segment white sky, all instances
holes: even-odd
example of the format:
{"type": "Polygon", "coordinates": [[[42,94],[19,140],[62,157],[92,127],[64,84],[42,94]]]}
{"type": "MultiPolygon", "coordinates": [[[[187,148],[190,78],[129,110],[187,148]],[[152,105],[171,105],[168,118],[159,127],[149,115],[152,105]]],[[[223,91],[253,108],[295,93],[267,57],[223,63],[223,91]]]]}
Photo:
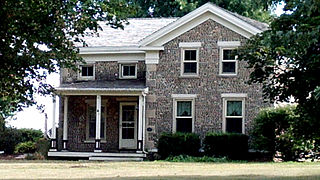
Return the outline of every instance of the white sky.
{"type": "MultiPolygon", "coordinates": [[[[19,128],[27,128],[40,129],[44,132],[45,120],[45,114],[43,113],[39,113],[41,112],[36,109],[36,105],[31,107],[23,109],[23,111],[19,112],[10,120],[8,120],[8,124],[14,127],[19,128]]],[[[48,116],[48,120],[47,124],[48,130],[52,127],[52,121],[53,107],[52,98],[48,96],[49,97],[45,97],[37,95],[35,99],[39,103],[37,104],[41,104],[45,105],[45,112],[48,116]]],[[[55,87],[59,86],[59,73],[55,73],[48,76],[47,81],[49,83],[55,87]]],[[[283,12],[282,10],[284,6],[282,3],[282,5],[278,5],[275,11],[274,12],[277,16],[281,15],[283,12]]],[[[57,117],[58,117],[56,114],[56,122],[58,122],[57,117]]],[[[56,112],[58,112],[58,107],[57,105],[56,112]]]]}

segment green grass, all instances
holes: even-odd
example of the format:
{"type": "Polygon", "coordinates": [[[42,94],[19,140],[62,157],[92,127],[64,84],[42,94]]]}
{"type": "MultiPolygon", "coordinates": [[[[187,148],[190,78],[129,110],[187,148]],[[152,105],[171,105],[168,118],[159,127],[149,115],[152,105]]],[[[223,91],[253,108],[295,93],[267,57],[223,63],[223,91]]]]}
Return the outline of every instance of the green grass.
{"type": "Polygon", "coordinates": [[[0,161],[0,179],[126,179],[131,180],[136,179],[140,180],[153,179],[175,179],[173,180],[188,179],[202,180],[213,179],[282,179],[320,179],[320,163],[298,163],[294,162],[280,163],[222,163],[184,162],[166,162],[162,161],[148,162],[100,162],[78,161],[0,161]]]}

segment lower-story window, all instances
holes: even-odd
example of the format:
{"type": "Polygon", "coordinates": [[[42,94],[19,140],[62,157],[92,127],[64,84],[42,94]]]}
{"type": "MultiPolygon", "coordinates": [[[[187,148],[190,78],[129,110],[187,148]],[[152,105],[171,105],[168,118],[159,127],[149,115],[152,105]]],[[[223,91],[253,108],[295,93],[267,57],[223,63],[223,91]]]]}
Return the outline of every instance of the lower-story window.
{"type": "MultiPolygon", "coordinates": [[[[88,104],[87,107],[87,130],[86,132],[87,140],[94,140],[96,136],[96,108],[95,104],[88,104]]],[[[101,139],[105,139],[106,120],[105,111],[105,107],[103,106],[101,106],[101,122],[100,133],[100,137],[101,139]]]]}
{"type": "Polygon", "coordinates": [[[194,131],[194,99],[188,99],[190,98],[184,99],[186,98],[182,98],[180,99],[174,99],[174,107],[173,111],[174,113],[173,128],[173,132],[181,132],[190,133],[194,131]]]}
{"type": "Polygon", "coordinates": [[[240,133],[244,133],[244,98],[224,98],[224,130],[225,132],[240,133]]]}

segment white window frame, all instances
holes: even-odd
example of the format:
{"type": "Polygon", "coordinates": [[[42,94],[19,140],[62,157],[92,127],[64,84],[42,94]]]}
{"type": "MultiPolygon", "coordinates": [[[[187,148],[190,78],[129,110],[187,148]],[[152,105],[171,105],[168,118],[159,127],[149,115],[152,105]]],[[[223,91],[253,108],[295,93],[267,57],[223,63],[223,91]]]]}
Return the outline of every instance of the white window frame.
{"type": "MultiPolygon", "coordinates": [[[[95,137],[93,138],[89,138],[89,123],[88,110],[88,106],[94,106],[96,110],[96,101],[92,99],[93,100],[86,100],[85,102],[87,107],[86,118],[86,138],[85,143],[94,143],[95,141],[95,137]]],[[[107,110],[106,105],[107,101],[106,100],[102,100],[101,105],[101,107],[104,107],[105,118],[104,121],[104,138],[101,138],[101,143],[105,143],[106,141],[106,132],[107,128],[106,130],[107,116],[107,110]]],[[[94,115],[96,115],[95,113],[94,115]]]]}
{"type": "Polygon", "coordinates": [[[122,79],[137,79],[137,63],[131,62],[127,62],[129,63],[120,63],[119,66],[119,78],[122,79]],[[123,75],[124,69],[123,71],[124,66],[135,66],[135,75],[133,76],[125,76],[123,75]]]}
{"type": "Polygon", "coordinates": [[[177,132],[176,127],[176,123],[177,123],[176,119],[179,118],[192,118],[192,133],[194,132],[195,116],[195,98],[198,96],[194,94],[172,94],[173,102],[173,121],[172,132],[175,133],[177,132]],[[191,101],[192,104],[191,105],[192,110],[191,111],[191,116],[187,116],[179,117],[177,115],[177,102],[179,102],[180,101],[191,101]]]}
{"type": "Polygon", "coordinates": [[[242,134],[245,134],[245,104],[247,95],[245,94],[228,93],[226,94],[222,94],[223,106],[223,112],[222,131],[225,132],[226,132],[226,119],[229,118],[242,118],[242,134]],[[242,103],[242,116],[227,116],[227,102],[229,101],[241,101],[242,103]]]}
{"type": "Polygon", "coordinates": [[[94,80],[95,78],[95,64],[93,63],[86,63],[88,64],[84,64],[78,65],[78,67],[80,70],[78,74],[78,80],[94,80]],[[82,76],[82,67],[90,67],[92,66],[93,68],[93,76],[82,76]]]}
{"type": "Polygon", "coordinates": [[[181,48],[181,68],[180,73],[181,71],[180,76],[183,77],[198,77],[199,73],[199,48],[195,47],[184,47],[186,48],[181,48]],[[190,63],[196,63],[196,73],[184,73],[184,64],[185,62],[190,63]],[[187,51],[188,50],[196,50],[196,60],[189,60],[185,61],[185,51],[187,51]]]}
{"type": "Polygon", "coordinates": [[[224,76],[236,76],[238,73],[238,59],[237,61],[238,56],[236,55],[234,60],[225,60],[223,56],[224,56],[223,53],[224,55],[223,51],[226,50],[233,50],[237,48],[222,48],[221,46],[220,51],[220,60],[219,65],[220,63],[219,68],[219,75],[224,76]],[[233,73],[224,73],[223,70],[223,63],[226,62],[235,62],[235,72],[233,73]]]}

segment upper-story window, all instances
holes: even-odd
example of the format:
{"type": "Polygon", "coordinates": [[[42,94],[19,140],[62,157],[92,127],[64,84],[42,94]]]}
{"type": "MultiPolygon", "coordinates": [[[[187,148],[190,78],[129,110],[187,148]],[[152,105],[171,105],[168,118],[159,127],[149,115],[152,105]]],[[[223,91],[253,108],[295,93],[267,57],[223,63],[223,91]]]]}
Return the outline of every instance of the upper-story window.
{"type": "Polygon", "coordinates": [[[241,45],[239,41],[220,41],[219,43],[218,41],[218,46],[220,46],[220,63],[219,74],[221,75],[228,76],[232,76],[237,75],[238,71],[238,64],[236,52],[236,48],[241,45]]]}
{"type": "Polygon", "coordinates": [[[119,66],[120,72],[120,78],[123,79],[136,79],[137,77],[137,64],[135,63],[133,64],[120,64],[120,68],[119,66]]]}
{"type": "Polygon", "coordinates": [[[236,75],[237,73],[237,58],[235,49],[227,49],[223,48],[222,51],[221,68],[221,74],[230,75],[236,75]]]}
{"type": "Polygon", "coordinates": [[[79,77],[80,80],[93,80],[95,77],[95,68],[94,64],[88,64],[84,65],[80,65],[79,68],[80,68],[79,77]]]}
{"type": "Polygon", "coordinates": [[[199,47],[201,47],[201,43],[199,42],[181,42],[183,43],[179,43],[179,47],[183,48],[182,49],[182,51],[181,58],[182,56],[181,63],[181,76],[198,76],[199,66],[199,47]]]}

